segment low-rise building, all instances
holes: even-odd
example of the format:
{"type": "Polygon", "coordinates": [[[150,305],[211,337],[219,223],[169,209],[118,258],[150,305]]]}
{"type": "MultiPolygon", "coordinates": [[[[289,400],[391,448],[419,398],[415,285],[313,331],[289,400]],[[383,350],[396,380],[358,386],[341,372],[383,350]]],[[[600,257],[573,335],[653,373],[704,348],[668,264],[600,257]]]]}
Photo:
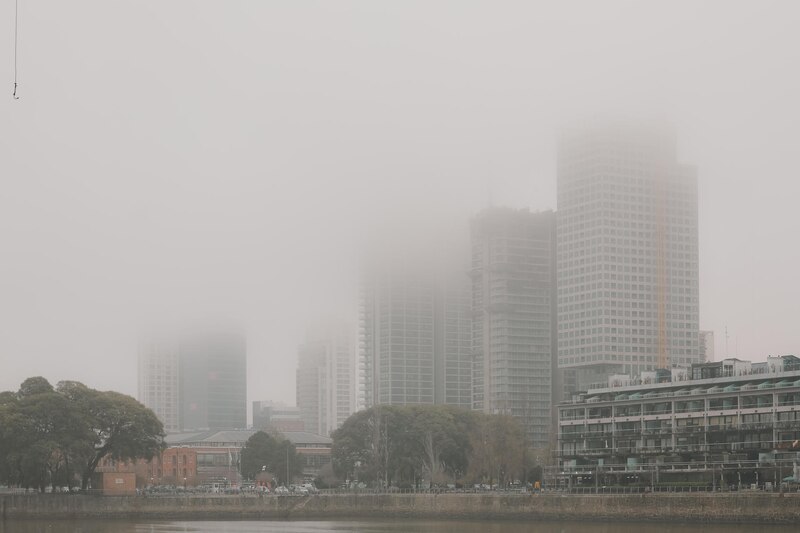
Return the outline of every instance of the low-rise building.
{"type": "MultiPolygon", "coordinates": [[[[192,450],[196,455],[196,484],[212,482],[221,482],[239,486],[242,481],[239,471],[241,451],[250,437],[259,430],[235,430],[196,432],[168,434],[165,440],[172,449],[178,448],[177,454],[181,454],[181,450],[192,450]]],[[[330,438],[303,431],[285,431],[280,434],[293,444],[297,453],[303,460],[303,477],[308,480],[312,480],[319,474],[322,467],[330,463],[332,442],[330,438]]],[[[169,472],[170,465],[166,464],[161,470],[169,472]]]]}
{"type": "Polygon", "coordinates": [[[198,455],[196,449],[184,446],[179,447],[170,447],[164,450],[161,456],[156,456],[150,461],[139,460],[136,466],[137,486],[142,487],[150,485],[167,485],[189,487],[193,487],[199,484],[197,464],[198,455]]]}
{"type": "Polygon", "coordinates": [[[576,484],[607,485],[678,483],[705,483],[715,487],[768,482],[777,484],[793,471],[794,464],[800,460],[800,359],[791,355],[770,358],[762,364],[734,359],[693,365],[689,368],[645,373],[634,379],[618,375],[609,378],[609,386],[580,393],[558,406],[558,472],[552,472],[550,482],[572,487],[576,484]]]}

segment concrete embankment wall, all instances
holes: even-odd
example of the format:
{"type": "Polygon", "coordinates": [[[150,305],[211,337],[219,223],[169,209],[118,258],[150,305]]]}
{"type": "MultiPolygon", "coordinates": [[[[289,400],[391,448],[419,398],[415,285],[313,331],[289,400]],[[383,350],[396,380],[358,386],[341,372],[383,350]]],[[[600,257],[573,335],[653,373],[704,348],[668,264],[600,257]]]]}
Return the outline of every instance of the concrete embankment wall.
{"type": "Polygon", "coordinates": [[[491,520],[575,520],[758,523],[800,523],[800,495],[788,495],[756,493],[720,494],[695,493],[690,495],[651,494],[643,495],[591,495],[413,494],[383,495],[363,494],[321,495],[305,497],[215,497],[211,496],[175,497],[103,497],[72,495],[0,495],[0,516],[9,519],[36,518],[106,518],[177,519],[340,519],[397,518],[491,520]]]}

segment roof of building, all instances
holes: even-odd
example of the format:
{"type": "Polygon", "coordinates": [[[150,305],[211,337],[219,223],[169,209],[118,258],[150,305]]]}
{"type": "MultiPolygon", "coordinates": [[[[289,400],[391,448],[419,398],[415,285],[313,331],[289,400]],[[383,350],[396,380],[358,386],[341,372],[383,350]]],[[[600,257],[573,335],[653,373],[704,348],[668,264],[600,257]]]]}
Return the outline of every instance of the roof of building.
{"type": "MultiPolygon", "coordinates": [[[[171,446],[205,445],[230,446],[242,446],[254,434],[259,430],[247,429],[245,430],[212,430],[171,433],[165,437],[165,442],[171,446]]],[[[293,444],[297,446],[310,445],[330,446],[332,442],[331,438],[303,431],[285,431],[280,433],[293,444]]]]}

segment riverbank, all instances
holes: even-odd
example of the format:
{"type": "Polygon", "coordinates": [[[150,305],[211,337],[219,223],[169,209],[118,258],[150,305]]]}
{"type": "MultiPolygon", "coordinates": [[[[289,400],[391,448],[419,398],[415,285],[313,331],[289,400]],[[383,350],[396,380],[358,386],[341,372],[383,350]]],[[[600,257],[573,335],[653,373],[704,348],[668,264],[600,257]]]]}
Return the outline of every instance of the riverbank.
{"type": "Polygon", "coordinates": [[[646,521],[710,523],[800,524],[800,495],[771,493],[604,495],[447,494],[342,494],[301,497],[188,496],[168,497],[104,497],[77,495],[0,495],[0,515],[5,519],[74,519],[78,518],[121,519],[217,520],[221,519],[298,520],[365,519],[385,518],[408,519],[516,520],[646,521]]]}

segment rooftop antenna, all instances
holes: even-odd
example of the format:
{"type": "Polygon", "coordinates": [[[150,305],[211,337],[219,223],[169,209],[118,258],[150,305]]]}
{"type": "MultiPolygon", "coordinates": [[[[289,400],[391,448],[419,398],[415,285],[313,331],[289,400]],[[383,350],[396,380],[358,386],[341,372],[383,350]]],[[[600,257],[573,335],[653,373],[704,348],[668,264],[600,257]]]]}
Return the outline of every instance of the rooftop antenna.
{"type": "Polygon", "coordinates": [[[19,7],[18,9],[19,0],[15,0],[15,9],[14,32],[14,80],[13,87],[14,85],[12,96],[14,100],[19,100],[17,93],[18,84],[17,77],[18,35],[18,17],[19,7]]]}

